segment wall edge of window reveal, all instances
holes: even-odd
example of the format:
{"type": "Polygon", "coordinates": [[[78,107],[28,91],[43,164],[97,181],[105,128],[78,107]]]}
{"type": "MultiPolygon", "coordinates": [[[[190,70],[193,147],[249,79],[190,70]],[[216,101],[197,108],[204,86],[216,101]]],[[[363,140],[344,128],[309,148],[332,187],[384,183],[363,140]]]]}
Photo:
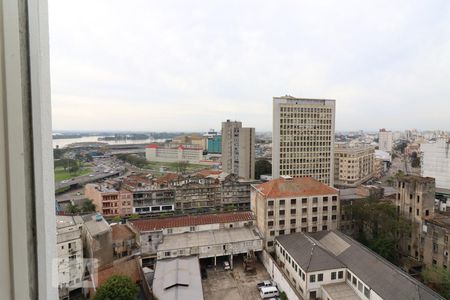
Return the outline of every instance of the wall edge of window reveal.
{"type": "Polygon", "coordinates": [[[0,257],[0,299],[57,299],[57,272],[54,272],[56,253],[56,234],[52,143],[49,60],[48,17],[47,0],[0,0],[0,98],[0,233],[2,257],[0,257]]]}

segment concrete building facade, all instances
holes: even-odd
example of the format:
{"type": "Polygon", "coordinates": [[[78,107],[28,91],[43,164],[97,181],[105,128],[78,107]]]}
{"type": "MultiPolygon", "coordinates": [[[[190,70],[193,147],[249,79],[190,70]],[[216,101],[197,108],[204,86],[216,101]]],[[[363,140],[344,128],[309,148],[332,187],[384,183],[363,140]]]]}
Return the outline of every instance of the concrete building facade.
{"type": "Polygon", "coordinates": [[[225,172],[235,174],[245,179],[254,179],[255,171],[255,128],[243,128],[241,122],[227,120],[226,122],[222,122],[222,155],[221,159],[222,165],[222,170],[225,172]]]}
{"type": "Polygon", "coordinates": [[[423,176],[432,177],[436,179],[436,188],[437,190],[450,195],[450,140],[445,139],[441,139],[434,143],[425,143],[421,144],[420,148],[421,154],[421,175],[423,176]]]}
{"type": "Polygon", "coordinates": [[[400,249],[402,253],[409,257],[419,260],[423,253],[423,249],[420,243],[422,234],[422,227],[425,218],[430,218],[434,216],[435,188],[435,182],[434,178],[426,177],[422,177],[414,175],[406,175],[398,178],[396,182],[397,190],[397,194],[395,199],[395,203],[398,213],[411,221],[412,227],[411,237],[404,237],[400,243],[400,249]]]}
{"type": "Polygon", "coordinates": [[[355,187],[368,180],[374,176],[374,148],[370,146],[349,146],[348,144],[336,143],[335,146],[334,157],[335,161],[334,164],[335,168],[334,173],[334,182],[335,186],[350,187],[355,187]]]}
{"type": "Polygon", "coordinates": [[[56,216],[57,240],[57,244],[56,244],[58,259],[57,263],[58,277],[58,286],[60,298],[65,298],[69,296],[70,291],[81,288],[83,280],[84,274],[83,252],[82,231],[83,222],[79,216],[56,216]]]}
{"type": "Polygon", "coordinates": [[[116,189],[113,187],[108,186],[104,184],[86,184],[84,189],[86,197],[93,200],[96,207],[96,211],[101,213],[104,217],[123,216],[127,216],[133,213],[133,195],[130,191],[123,189],[116,189]]]}
{"type": "Polygon", "coordinates": [[[277,236],[299,232],[313,232],[322,230],[337,229],[339,220],[340,210],[339,191],[328,186],[310,177],[282,177],[262,184],[252,186],[251,199],[251,209],[256,216],[257,224],[265,241],[265,246],[269,251],[273,251],[274,241],[277,236]]]}
{"type": "Polygon", "coordinates": [[[379,150],[385,151],[389,153],[392,153],[394,140],[392,131],[388,131],[384,128],[379,130],[379,150]]]}
{"type": "Polygon", "coordinates": [[[196,164],[200,163],[203,159],[203,148],[197,145],[177,145],[165,144],[161,145],[154,143],[146,146],[145,153],[147,161],[162,162],[182,162],[180,161],[196,164]]]}
{"type": "Polygon", "coordinates": [[[334,182],[334,145],[335,123],[335,100],[325,100],[297,98],[290,96],[274,97],[273,102],[272,174],[274,179],[284,175],[289,176],[307,176],[312,177],[328,185],[333,186],[334,182]]]}

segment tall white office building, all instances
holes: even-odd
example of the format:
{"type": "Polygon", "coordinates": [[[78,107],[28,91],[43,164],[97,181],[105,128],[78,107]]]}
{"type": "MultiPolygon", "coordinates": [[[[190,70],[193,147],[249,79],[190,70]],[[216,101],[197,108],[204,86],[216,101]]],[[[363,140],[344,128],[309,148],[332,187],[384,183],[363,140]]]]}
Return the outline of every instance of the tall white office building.
{"type": "Polygon", "coordinates": [[[334,145],[335,123],[335,100],[295,98],[291,96],[273,97],[273,127],[272,170],[273,178],[275,179],[281,176],[293,176],[312,177],[321,182],[331,186],[334,184],[334,145]]]}

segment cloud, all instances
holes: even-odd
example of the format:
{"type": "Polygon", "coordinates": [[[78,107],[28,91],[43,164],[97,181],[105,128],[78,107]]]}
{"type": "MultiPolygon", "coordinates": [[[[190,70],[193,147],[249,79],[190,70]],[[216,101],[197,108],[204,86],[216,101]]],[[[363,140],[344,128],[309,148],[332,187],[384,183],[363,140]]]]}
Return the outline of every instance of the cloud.
{"type": "Polygon", "coordinates": [[[272,97],[287,94],[299,97],[333,98],[337,100],[337,129],[347,130],[387,128],[402,129],[414,127],[450,129],[444,117],[450,113],[450,84],[450,2],[445,0],[421,1],[270,1],[150,1],[138,0],[130,2],[111,0],[49,0],[53,120],[55,129],[149,130],[196,130],[219,129],[221,120],[237,119],[259,131],[271,130],[272,97]]]}

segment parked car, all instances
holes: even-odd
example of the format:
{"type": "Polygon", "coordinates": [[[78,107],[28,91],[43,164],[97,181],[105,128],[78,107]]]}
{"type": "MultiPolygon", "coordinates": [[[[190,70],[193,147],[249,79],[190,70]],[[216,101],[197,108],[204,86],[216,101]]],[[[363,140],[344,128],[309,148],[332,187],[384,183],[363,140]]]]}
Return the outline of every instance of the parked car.
{"type": "Polygon", "coordinates": [[[260,291],[260,295],[262,299],[267,299],[277,297],[279,296],[279,293],[278,289],[274,286],[269,286],[267,287],[261,287],[260,291]]]}
{"type": "Polygon", "coordinates": [[[228,261],[224,261],[223,264],[224,270],[231,270],[231,269],[230,265],[228,261]]]}
{"type": "Polygon", "coordinates": [[[267,280],[264,281],[259,283],[258,282],[257,287],[260,291],[262,287],[269,287],[276,286],[276,285],[273,281],[267,280]]]}

